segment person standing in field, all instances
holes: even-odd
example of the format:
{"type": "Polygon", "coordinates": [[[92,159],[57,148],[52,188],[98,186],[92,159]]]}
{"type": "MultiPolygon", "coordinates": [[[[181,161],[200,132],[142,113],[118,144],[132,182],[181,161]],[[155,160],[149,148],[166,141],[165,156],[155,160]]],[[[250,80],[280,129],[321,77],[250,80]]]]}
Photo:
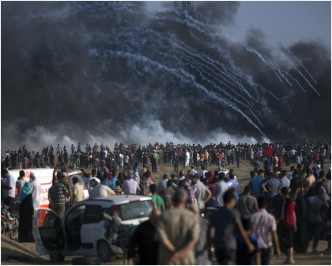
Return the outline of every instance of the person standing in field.
{"type": "Polygon", "coordinates": [[[240,215],[234,208],[236,204],[236,201],[234,193],[231,189],[225,192],[223,199],[224,207],[216,209],[211,215],[210,221],[207,233],[207,243],[210,261],[212,259],[211,244],[211,232],[212,228],[215,228],[214,238],[214,242],[215,254],[219,265],[230,265],[235,264],[236,260],[237,241],[235,235],[237,229],[244,241],[250,253],[254,252],[255,248],[250,241],[247,234],[243,228],[241,220],[240,215]]]}
{"type": "Polygon", "coordinates": [[[133,179],[133,175],[131,175],[128,179],[124,181],[122,185],[122,189],[124,193],[124,194],[129,195],[135,195],[137,194],[138,182],[133,179]]]}
{"type": "Polygon", "coordinates": [[[158,258],[158,264],[195,264],[195,246],[198,242],[199,238],[199,223],[194,213],[186,209],[186,205],[188,197],[187,192],[182,189],[175,192],[173,202],[174,204],[174,208],[166,210],[161,216],[158,222],[157,227],[160,242],[158,258]]]}
{"type": "Polygon", "coordinates": [[[224,205],[224,195],[228,189],[228,186],[226,182],[225,181],[225,174],[223,173],[219,173],[218,178],[219,178],[219,182],[216,184],[215,189],[215,196],[218,208],[219,207],[223,207],[224,205]]]}
{"type": "Polygon", "coordinates": [[[10,175],[6,169],[2,169],[1,176],[4,181],[1,185],[3,194],[4,201],[4,205],[11,207],[13,202],[15,198],[15,181],[14,176],[10,175]]]}
{"type": "Polygon", "coordinates": [[[51,187],[48,192],[48,196],[50,204],[50,208],[54,211],[61,217],[63,217],[65,212],[66,196],[69,193],[65,186],[61,181],[65,178],[65,174],[61,172],[58,172],[56,177],[53,178],[53,183],[51,187]]]}
{"type": "Polygon", "coordinates": [[[24,179],[25,173],[22,169],[19,174],[21,176],[19,176],[17,181],[16,182],[16,186],[18,193],[18,195],[21,191],[26,181],[24,179]]]}
{"type": "Polygon", "coordinates": [[[163,180],[159,181],[157,188],[157,194],[162,197],[163,197],[164,192],[166,189],[167,188],[168,176],[169,175],[165,174],[163,176],[163,180]]]}
{"type": "Polygon", "coordinates": [[[153,200],[155,204],[158,209],[159,210],[163,210],[161,211],[165,210],[165,207],[163,198],[161,196],[157,195],[157,186],[155,184],[151,184],[150,187],[151,196],[150,196],[153,200]]]}
{"type": "Polygon", "coordinates": [[[72,180],[74,185],[73,190],[73,205],[84,199],[84,195],[82,186],[79,184],[78,179],[75,175],[72,180]]]}
{"type": "Polygon", "coordinates": [[[237,249],[236,264],[239,265],[260,265],[261,263],[260,250],[258,246],[258,242],[257,238],[252,235],[250,227],[251,227],[250,220],[249,218],[243,218],[242,221],[243,227],[247,234],[250,241],[254,246],[255,247],[255,251],[250,253],[248,250],[246,243],[244,242],[240,235],[237,235],[237,249]]]}
{"type": "Polygon", "coordinates": [[[287,249],[287,259],[283,262],[289,264],[294,264],[295,262],[293,258],[294,240],[294,235],[297,230],[297,226],[295,208],[295,203],[297,196],[301,190],[299,187],[291,198],[288,188],[282,188],[281,193],[284,200],[282,209],[283,221],[284,228],[283,229],[284,233],[284,237],[286,241],[287,249]]]}
{"type": "Polygon", "coordinates": [[[261,265],[268,265],[270,261],[272,243],[270,235],[272,234],[273,239],[275,244],[277,256],[280,256],[279,240],[278,239],[276,223],[274,216],[267,212],[268,203],[266,197],[258,197],[258,204],[259,210],[253,214],[250,218],[252,231],[252,235],[258,239],[258,246],[260,250],[261,254],[261,265]]]}
{"type": "Polygon", "coordinates": [[[189,167],[190,159],[190,152],[187,150],[185,154],[185,166],[188,167],[189,167]]]}
{"type": "Polygon", "coordinates": [[[237,208],[241,215],[245,218],[249,218],[251,214],[255,213],[258,209],[257,199],[249,194],[251,193],[250,186],[246,186],[244,190],[244,193],[240,198],[237,204],[237,208]]]}
{"type": "Polygon", "coordinates": [[[35,174],[32,172],[31,171],[30,176],[31,190],[33,203],[34,209],[36,209],[40,207],[40,198],[41,188],[41,184],[36,178],[35,174]]]}
{"type": "Polygon", "coordinates": [[[134,232],[129,241],[128,254],[128,259],[133,259],[135,264],[142,265],[157,265],[158,261],[158,255],[159,243],[157,237],[157,231],[156,227],[158,219],[160,215],[160,211],[158,209],[154,209],[150,215],[150,219],[138,225],[134,232]],[[137,252],[135,251],[137,246],[137,252]]]}
{"type": "Polygon", "coordinates": [[[249,184],[251,188],[252,194],[254,197],[258,198],[260,196],[261,192],[261,186],[264,180],[264,169],[263,171],[262,169],[258,171],[258,176],[253,177],[250,182],[249,184]]]}
{"type": "Polygon", "coordinates": [[[173,188],[173,184],[172,180],[168,180],[167,183],[167,187],[164,192],[163,197],[166,210],[167,209],[171,208],[173,205],[173,197],[175,193],[174,189],[173,188]]]}
{"type": "Polygon", "coordinates": [[[197,200],[198,208],[199,208],[201,213],[204,212],[205,204],[210,198],[212,194],[211,193],[209,189],[199,180],[199,176],[200,175],[196,174],[192,177],[192,185],[191,183],[192,188],[197,200]]]}

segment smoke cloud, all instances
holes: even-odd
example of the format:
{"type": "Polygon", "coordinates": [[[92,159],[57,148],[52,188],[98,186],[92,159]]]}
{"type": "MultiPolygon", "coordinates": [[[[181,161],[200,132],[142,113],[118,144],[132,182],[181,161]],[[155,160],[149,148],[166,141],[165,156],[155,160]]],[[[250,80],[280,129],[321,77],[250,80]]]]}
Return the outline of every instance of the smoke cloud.
{"type": "Polygon", "coordinates": [[[288,48],[270,44],[258,30],[252,30],[244,41],[238,40],[222,29],[234,20],[239,2],[196,2],[194,11],[185,9],[175,13],[173,7],[159,12],[148,11],[144,2],[2,2],[2,137],[2,148],[14,148],[23,144],[34,147],[60,143],[69,145],[74,142],[103,142],[110,145],[116,142],[144,144],[167,141],[193,143],[229,142],[286,141],[329,140],[331,132],[331,99],[330,55],[328,50],[318,42],[299,42],[288,48]]]}

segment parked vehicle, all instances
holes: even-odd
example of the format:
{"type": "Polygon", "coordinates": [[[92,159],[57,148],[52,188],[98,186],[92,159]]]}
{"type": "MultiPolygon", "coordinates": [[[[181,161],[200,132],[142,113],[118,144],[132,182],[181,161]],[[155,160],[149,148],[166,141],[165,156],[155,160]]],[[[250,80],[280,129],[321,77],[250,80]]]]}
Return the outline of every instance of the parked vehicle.
{"type": "Polygon", "coordinates": [[[137,225],[142,222],[147,220],[155,205],[150,197],[131,195],[122,195],[90,200],[86,200],[78,203],[72,207],[65,213],[64,217],[60,218],[56,213],[49,209],[42,208],[37,210],[37,214],[34,221],[36,230],[34,235],[37,252],[41,255],[49,255],[52,262],[58,262],[63,260],[65,256],[97,256],[103,262],[109,261],[119,255],[123,255],[123,250],[117,244],[118,233],[115,230],[113,234],[108,234],[110,226],[113,226],[106,217],[119,217],[119,220],[122,225],[137,225]]]}
{"type": "Polygon", "coordinates": [[[5,205],[3,205],[1,209],[1,233],[4,233],[9,235],[12,240],[18,240],[18,211],[11,211],[10,213],[9,207],[5,205]]]}
{"type": "MultiPolygon", "coordinates": [[[[41,184],[41,194],[40,207],[44,208],[48,208],[49,206],[48,193],[49,188],[52,186],[52,176],[54,169],[48,168],[37,168],[35,169],[21,169],[9,170],[8,172],[16,178],[20,176],[19,175],[20,170],[23,170],[25,173],[24,180],[29,181],[31,172],[35,174],[36,178],[41,184]]],[[[88,198],[88,191],[86,185],[85,179],[83,175],[82,171],[78,170],[80,171],[69,172],[68,177],[69,182],[73,187],[72,179],[74,176],[78,177],[79,184],[82,185],[84,194],[84,198],[88,198]]]]}

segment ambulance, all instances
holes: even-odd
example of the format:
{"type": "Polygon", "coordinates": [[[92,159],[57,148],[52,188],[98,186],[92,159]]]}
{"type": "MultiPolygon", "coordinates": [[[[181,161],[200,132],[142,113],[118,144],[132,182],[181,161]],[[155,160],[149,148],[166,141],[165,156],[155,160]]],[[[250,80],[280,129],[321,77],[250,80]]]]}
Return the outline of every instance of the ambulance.
{"type": "MultiPolygon", "coordinates": [[[[52,176],[54,169],[52,168],[37,168],[35,169],[23,169],[8,170],[9,174],[13,176],[16,181],[19,176],[19,172],[22,170],[25,172],[24,180],[29,181],[30,179],[30,174],[33,172],[36,177],[36,181],[37,179],[41,184],[40,204],[40,208],[49,208],[48,192],[50,188],[52,185],[52,176]]],[[[82,171],[78,170],[80,171],[69,172],[68,175],[68,180],[72,188],[73,186],[73,180],[72,182],[73,177],[77,177],[79,183],[83,188],[84,195],[84,199],[88,198],[89,194],[86,185],[86,181],[84,176],[83,175],[82,171]]],[[[16,189],[16,193],[17,195],[17,191],[16,189]]]]}

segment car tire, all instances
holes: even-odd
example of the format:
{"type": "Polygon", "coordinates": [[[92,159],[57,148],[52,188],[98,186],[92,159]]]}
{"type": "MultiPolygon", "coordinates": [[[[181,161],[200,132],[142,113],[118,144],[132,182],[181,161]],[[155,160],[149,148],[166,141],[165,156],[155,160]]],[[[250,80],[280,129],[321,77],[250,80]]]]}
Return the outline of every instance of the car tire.
{"type": "Polygon", "coordinates": [[[102,240],[98,242],[97,247],[98,256],[102,263],[103,262],[111,262],[109,261],[114,260],[114,257],[111,249],[109,245],[106,241],[102,240]]]}
{"type": "Polygon", "coordinates": [[[49,254],[50,260],[52,263],[56,263],[64,261],[64,256],[60,253],[51,253],[53,254],[49,254]]]}

